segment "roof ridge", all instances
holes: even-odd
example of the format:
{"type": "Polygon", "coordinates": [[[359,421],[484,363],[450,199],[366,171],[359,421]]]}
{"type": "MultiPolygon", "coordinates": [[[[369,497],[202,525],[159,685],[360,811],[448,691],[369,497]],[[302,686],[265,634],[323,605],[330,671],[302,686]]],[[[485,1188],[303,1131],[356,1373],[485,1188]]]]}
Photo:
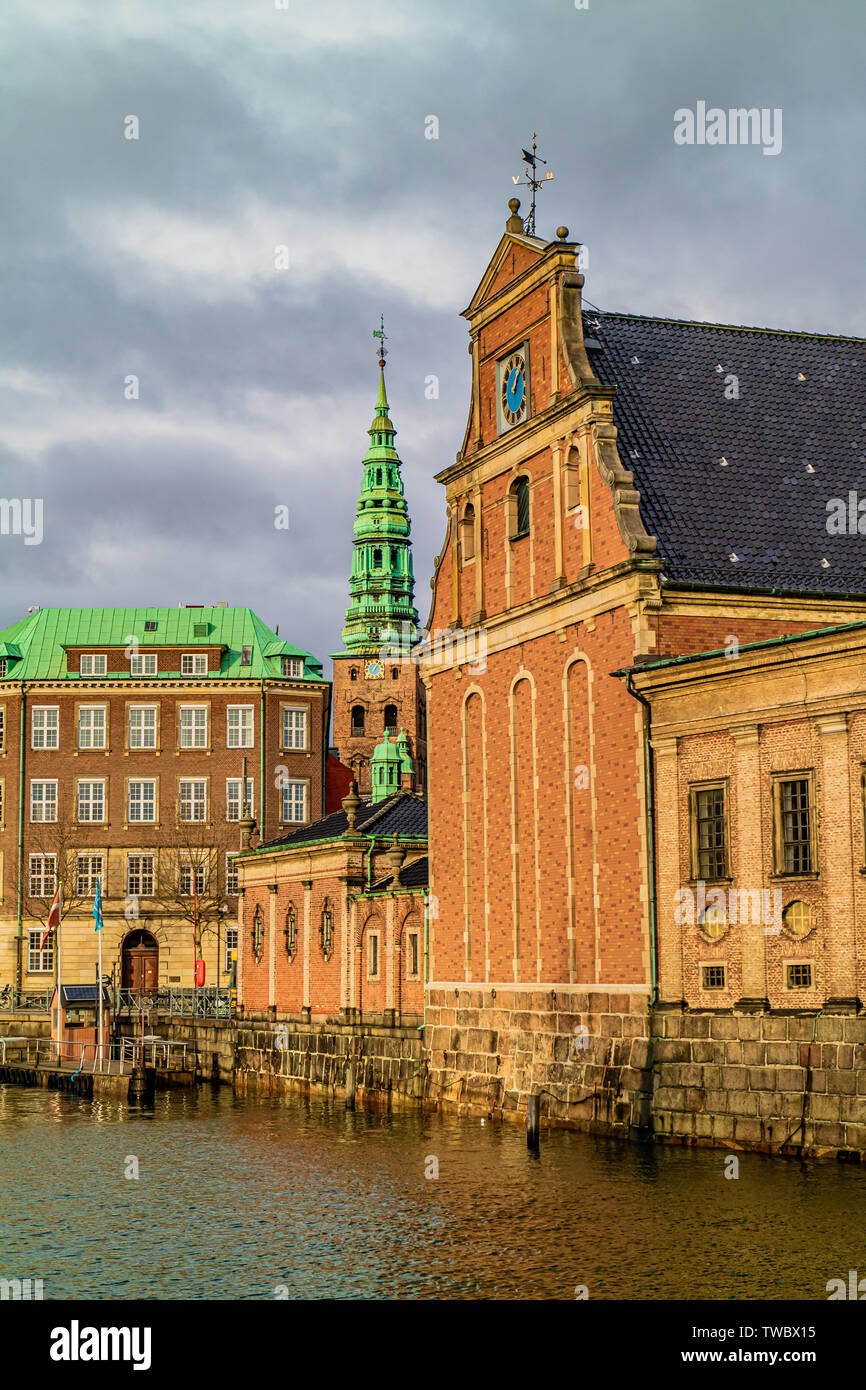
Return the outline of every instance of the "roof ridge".
{"type": "Polygon", "coordinates": [[[866,338],[852,335],[821,333],[804,330],[774,328],[752,325],[740,325],[701,320],[691,320],[663,316],[647,315],[616,311],[590,310],[584,308],[583,313],[589,317],[614,318],[634,321],[713,329],[735,332],[762,334],[784,337],[805,338],[813,340],[847,342],[862,344],[866,343],[866,338]]]}

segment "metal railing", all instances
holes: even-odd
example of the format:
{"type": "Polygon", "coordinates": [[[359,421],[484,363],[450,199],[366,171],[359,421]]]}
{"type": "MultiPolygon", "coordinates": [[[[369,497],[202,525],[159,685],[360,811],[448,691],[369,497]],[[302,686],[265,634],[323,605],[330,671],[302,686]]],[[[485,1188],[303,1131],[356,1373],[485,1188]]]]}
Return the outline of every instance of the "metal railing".
{"type": "Polygon", "coordinates": [[[227,1018],[231,1016],[231,990],[212,986],[199,989],[161,989],[154,993],[121,989],[117,991],[115,1009],[118,1014],[133,1017],[143,1011],[180,1017],[227,1018]]]}
{"type": "MultiPolygon", "coordinates": [[[[120,1043],[104,1041],[101,1050],[98,1042],[82,1043],[65,1040],[60,1042],[50,1039],[36,1039],[35,1044],[35,1056],[33,1065],[46,1069],[57,1067],[62,1069],[77,1064],[77,1070],[89,1073],[122,1075],[131,1072],[131,1065],[124,1061],[120,1043]]],[[[28,1063],[31,1058],[28,1050],[28,1063]]]]}
{"type": "Polygon", "coordinates": [[[171,1071],[186,1070],[186,1043],[150,1036],[142,1040],[129,1038],[111,1042],[103,1042],[101,1052],[98,1042],[84,1043],[20,1037],[0,1039],[0,1064],[13,1060],[32,1067],[67,1069],[71,1066],[84,1073],[127,1075],[138,1065],[152,1066],[171,1071]],[[7,1047],[15,1053],[14,1057],[8,1056],[7,1047]]]}
{"type": "Polygon", "coordinates": [[[53,987],[40,989],[15,989],[10,985],[6,985],[0,992],[0,1013],[11,1013],[22,1012],[45,1013],[49,1011],[51,998],[53,994],[53,987]]]}
{"type": "Polygon", "coordinates": [[[122,1039],[122,1055],[124,1062],[128,1062],[130,1067],[141,1065],[159,1067],[166,1070],[186,1070],[186,1043],[153,1037],[147,1037],[143,1040],[135,1039],[122,1039]]]}

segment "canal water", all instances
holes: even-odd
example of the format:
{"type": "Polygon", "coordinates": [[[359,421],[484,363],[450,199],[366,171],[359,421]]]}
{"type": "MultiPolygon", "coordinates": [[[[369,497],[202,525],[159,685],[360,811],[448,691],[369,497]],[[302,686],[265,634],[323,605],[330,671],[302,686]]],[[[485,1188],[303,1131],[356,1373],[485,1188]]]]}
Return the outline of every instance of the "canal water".
{"type": "Polygon", "coordinates": [[[540,1157],[529,1155],[521,1127],[413,1111],[345,1110],[342,1103],[315,1097],[239,1098],[226,1088],[160,1094],[153,1113],[132,1111],[114,1098],[83,1101],[45,1090],[0,1086],[0,1278],[42,1278],[45,1299],[319,1299],[573,1299],[582,1285],[591,1299],[827,1299],[827,1280],[866,1270],[866,1172],[857,1167],[739,1154],[739,1177],[727,1179],[724,1151],[638,1146],[567,1132],[543,1133],[540,1157]]]}

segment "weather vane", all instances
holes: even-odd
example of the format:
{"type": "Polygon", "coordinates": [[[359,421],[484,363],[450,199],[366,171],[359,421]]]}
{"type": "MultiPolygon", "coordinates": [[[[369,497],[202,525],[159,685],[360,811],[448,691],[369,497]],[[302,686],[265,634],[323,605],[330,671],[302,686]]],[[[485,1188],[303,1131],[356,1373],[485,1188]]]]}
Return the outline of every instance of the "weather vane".
{"type": "Polygon", "coordinates": [[[388,350],[385,346],[385,341],[387,337],[384,330],[383,314],[380,318],[380,329],[374,330],[372,336],[379,340],[379,350],[378,359],[381,366],[384,367],[388,350]]]}
{"type": "Polygon", "coordinates": [[[553,180],[554,176],[553,171],[547,171],[542,180],[537,165],[547,163],[536,154],[536,133],[533,131],[531,152],[523,148],[522,155],[525,166],[525,178],[522,182],[518,176],[512,176],[513,183],[518,186],[528,187],[531,191],[531,201],[529,215],[524,224],[524,232],[529,235],[535,236],[536,193],[542,187],[543,182],[553,180]]]}

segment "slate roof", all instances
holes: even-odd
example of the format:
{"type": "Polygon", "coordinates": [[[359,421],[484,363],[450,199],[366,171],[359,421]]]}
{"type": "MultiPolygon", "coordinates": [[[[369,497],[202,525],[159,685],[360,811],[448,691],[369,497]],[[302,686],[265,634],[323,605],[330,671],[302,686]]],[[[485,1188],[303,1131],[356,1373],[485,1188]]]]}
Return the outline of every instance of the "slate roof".
{"type": "MultiPolygon", "coordinates": [[[[242,678],[247,679],[281,676],[281,655],[300,656],[304,661],[304,679],[322,680],[322,665],[313,655],[283,640],[250,608],[212,607],[171,608],[42,608],[0,632],[0,648],[13,648],[3,655],[19,655],[20,659],[8,662],[7,677],[16,681],[35,679],[82,679],[77,671],[68,672],[65,647],[126,647],[132,634],[137,638],[141,650],[179,645],[191,651],[203,647],[224,646],[220,669],[198,679],[242,678]],[[250,664],[240,665],[244,646],[252,648],[250,664]],[[196,636],[195,627],[207,627],[207,633],[196,636]]],[[[129,670],[109,671],[110,680],[129,678],[129,670]]],[[[161,669],[154,680],[181,673],[161,669]]]]}
{"type": "Polygon", "coordinates": [[[827,502],[834,497],[847,500],[850,489],[866,498],[866,340],[584,311],[588,357],[601,382],[617,385],[613,409],[622,464],[633,472],[646,529],[656,537],[667,583],[755,590],[866,594],[866,537],[827,534],[827,502]],[[739,399],[725,399],[728,377],[736,375],[739,399]]]}
{"type": "MultiPolygon", "coordinates": [[[[426,889],[429,883],[429,868],[428,857],[425,855],[409,864],[402,867],[400,874],[400,887],[426,889]]],[[[393,876],[389,875],[373,883],[369,891],[373,893],[390,889],[393,881],[393,876]]]]}
{"type": "MultiPolygon", "coordinates": [[[[400,791],[379,802],[361,801],[356,815],[356,831],[368,837],[375,832],[376,836],[390,839],[395,833],[401,837],[427,839],[427,804],[425,799],[415,792],[400,791]]],[[[299,844],[321,842],[340,838],[348,826],[348,817],[342,808],[325,817],[266,842],[257,848],[263,851],[282,846],[292,847],[299,844]]]]}

